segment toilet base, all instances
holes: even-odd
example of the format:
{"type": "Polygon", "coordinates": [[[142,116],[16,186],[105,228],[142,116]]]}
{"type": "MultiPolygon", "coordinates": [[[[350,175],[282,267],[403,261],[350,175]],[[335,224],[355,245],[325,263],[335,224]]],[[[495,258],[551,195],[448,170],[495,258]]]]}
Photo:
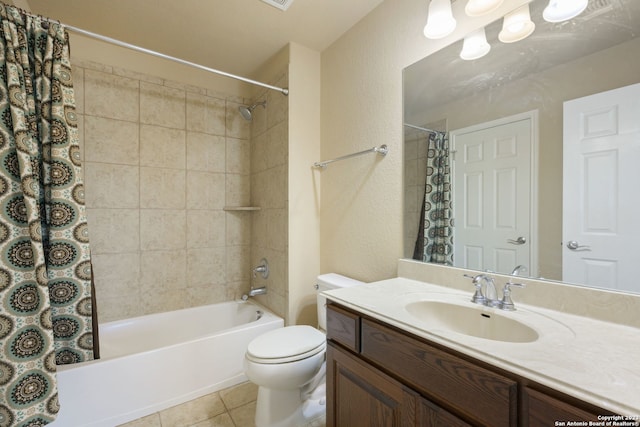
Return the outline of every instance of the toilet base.
{"type": "Polygon", "coordinates": [[[313,421],[326,416],[326,385],[323,380],[312,392],[306,394],[304,401],[302,400],[300,390],[276,390],[259,387],[257,400],[255,421],[256,427],[301,427],[306,426],[313,421]]]}
{"type": "Polygon", "coordinates": [[[278,390],[259,387],[257,400],[255,420],[256,427],[284,427],[299,426],[304,423],[304,418],[302,408],[302,403],[299,389],[291,390],[278,390]]]}

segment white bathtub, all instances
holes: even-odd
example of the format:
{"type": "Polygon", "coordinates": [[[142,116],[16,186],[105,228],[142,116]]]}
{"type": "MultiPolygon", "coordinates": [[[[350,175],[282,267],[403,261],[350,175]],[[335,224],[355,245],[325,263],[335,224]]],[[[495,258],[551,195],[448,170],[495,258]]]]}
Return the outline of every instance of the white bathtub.
{"type": "Polygon", "coordinates": [[[106,323],[99,326],[101,359],[74,365],[60,366],[58,372],[59,397],[61,409],[52,427],[77,427],[81,426],[112,427],[231,386],[246,381],[243,371],[243,358],[248,343],[260,334],[283,326],[283,319],[250,302],[239,301],[222,303],[106,323]]]}

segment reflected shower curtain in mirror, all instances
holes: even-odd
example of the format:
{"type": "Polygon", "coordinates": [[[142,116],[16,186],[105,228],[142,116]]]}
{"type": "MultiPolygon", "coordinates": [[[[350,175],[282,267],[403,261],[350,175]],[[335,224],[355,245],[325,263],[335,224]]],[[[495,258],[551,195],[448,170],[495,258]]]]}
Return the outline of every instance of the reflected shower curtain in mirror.
{"type": "Polygon", "coordinates": [[[93,359],[91,272],[88,233],[84,204],[84,189],[81,179],[77,121],[69,55],[68,35],[62,26],[0,3],[0,300],[0,426],[43,426],[53,421],[59,409],[56,379],[56,365],[80,362],[93,359]]]}
{"type": "Polygon", "coordinates": [[[414,250],[413,259],[440,264],[453,265],[453,226],[451,192],[451,176],[449,156],[449,141],[445,132],[431,132],[428,138],[425,190],[419,225],[419,229],[414,250]]]}

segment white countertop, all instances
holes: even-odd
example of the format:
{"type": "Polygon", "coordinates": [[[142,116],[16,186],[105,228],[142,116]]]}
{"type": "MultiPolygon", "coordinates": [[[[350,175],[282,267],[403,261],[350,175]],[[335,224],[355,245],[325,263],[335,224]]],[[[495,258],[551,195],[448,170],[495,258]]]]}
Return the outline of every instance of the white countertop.
{"type": "Polygon", "coordinates": [[[472,293],[404,278],[396,278],[377,282],[324,292],[328,299],[419,336],[580,399],[621,415],[632,417],[640,416],[640,329],[518,303],[515,295],[516,311],[512,312],[472,304],[470,300],[472,293]],[[437,300],[478,307],[488,313],[494,313],[520,321],[537,330],[540,336],[536,341],[525,343],[512,343],[479,338],[443,329],[432,329],[424,322],[417,319],[404,308],[406,303],[420,300],[437,300]]]}

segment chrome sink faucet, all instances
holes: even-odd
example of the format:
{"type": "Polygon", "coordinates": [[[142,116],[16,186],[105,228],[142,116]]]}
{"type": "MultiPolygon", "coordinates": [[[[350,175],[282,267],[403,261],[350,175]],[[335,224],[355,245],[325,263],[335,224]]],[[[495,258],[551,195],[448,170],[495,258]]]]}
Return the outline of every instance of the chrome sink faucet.
{"type": "Polygon", "coordinates": [[[473,276],[465,274],[464,276],[472,279],[472,282],[475,287],[475,292],[471,300],[474,303],[491,307],[496,307],[503,310],[510,311],[515,311],[515,306],[511,297],[511,286],[521,287],[525,287],[525,284],[514,283],[510,280],[504,285],[502,299],[498,298],[495,282],[493,278],[485,274],[480,274],[473,276]],[[484,285],[484,293],[483,290],[483,283],[484,285]]]}
{"type": "Polygon", "coordinates": [[[485,274],[480,274],[472,276],[466,274],[463,276],[471,278],[475,288],[475,292],[472,298],[472,302],[483,305],[486,305],[492,307],[496,307],[501,303],[498,299],[495,283],[493,278],[485,274]],[[483,290],[483,283],[484,285],[484,293],[483,290]]]}
{"type": "Polygon", "coordinates": [[[511,274],[512,276],[516,276],[520,275],[521,272],[526,272],[528,271],[526,266],[522,265],[518,265],[512,270],[511,274]]]}

